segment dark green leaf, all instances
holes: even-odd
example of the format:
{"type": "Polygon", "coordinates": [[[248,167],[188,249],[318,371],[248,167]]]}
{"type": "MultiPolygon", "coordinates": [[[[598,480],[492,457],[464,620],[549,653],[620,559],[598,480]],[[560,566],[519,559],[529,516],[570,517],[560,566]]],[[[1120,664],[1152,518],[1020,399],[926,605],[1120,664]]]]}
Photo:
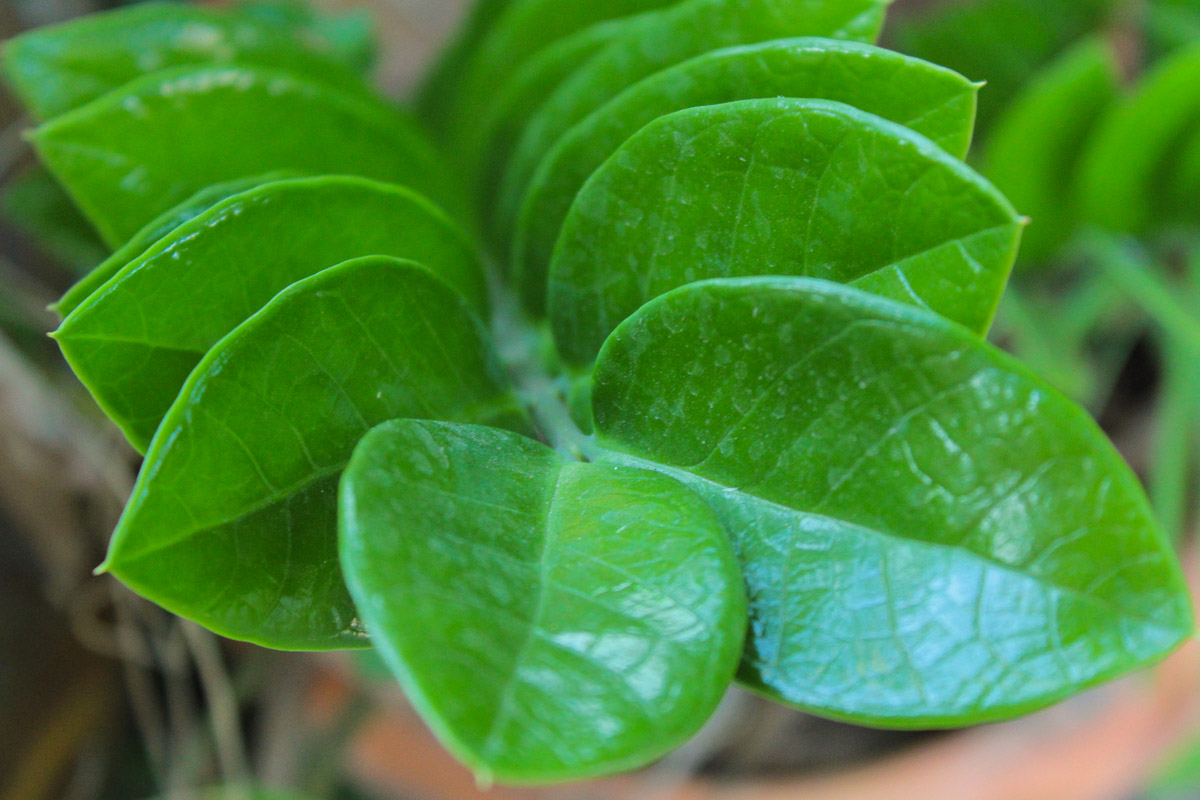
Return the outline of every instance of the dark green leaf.
{"type": "Polygon", "coordinates": [[[337,566],[335,485],[359,438],[382,421],[405,416],[518,425],[511,399],[495,379],[482,328],[464,299],[422,267],[383,256],[344,263],[292,285],[210,351],[192,374],[153,442],[130,500],[112,540],[104,567],[141,595],[222,635],[281,649],[328,649],[363,645],[363,632],[337,566]]]}
{"type": "Polygon", "coordinates": [[[544,287],[554,246],[573,201],[586,181],[627,140],[656,118],[684,109],[756,98],[818,98],[842,102],[905,126],[928,137],[956,157],[964,157],[970,145],[977,88],[959,74],[865,44],[821,39],[790,39],[715,51],[656,74],[623,92],[566,133],[542,160],[526,194],[515,238],[511,266],[516,281],[532,285],[525,293],[535,299],[544,287]]]}
{"type": "Polygon", "coordinates": [[[66,319],[55,336],[76,373],[136,447],[144,449],[194,366],[215,344],[290,284],[350,258],[371,255],[389,255],[418,261],[447,282],[481,312],[487,306],[481,266],[465,235],[429,202],[408,190],[359,178],[326,176],[274,182],[224,200],[156,242],[80,305],[66,319]]]}
{"type": "Polygon", "coordinates": [[[481,38],[466,65],[462,67],[451,98],[431,120],[437,130],[448,132],[452,138],[479,124],[490,108],[498,86],[529,57],[553,42],[602,21],[619,18],[675,3],[680,0],[606,0],[602,2],[581,2],[577,0],[510,0],[490,25],[486,35],[481,38]]]}
{"type": "Polygon", "coordinates": [[[597,364],[593,402],[599,442],[617,463],[655,468],[684,480],[711,503],[735,540],[749,587],[751,628],[740,677],[771,696],[827,715],[883,726],[915,727],[971,724],[1026,712],[1162,657],[1194,630],[1182,574],[1135,477],[1087,415],[1007,355],[935,315],[829,282],[795,278],[759,278],[695,283],[652,302],[613,333],[597,364]]]}
{"type": "Polygon", "coordinates": [[[1098,119],[1116,99],[1120,80],[1116,55],[1105,41],[1091,38],[1071,49],[1025,90],[997,122],[985,152],[985,173],[1017,208],[1032,219],[1032,225],[1024,237],[1021,259],[1034,262],[1050,258],[1071,236],[1079,219],[1071,199],[1078,157],[1098,119]]]}
{"type": "Polygon", "coordinates": [[[910,130],[837,102],[780,98],[695,108],[660,118],[629,140],[584,186],[565,223],[552,264],[549,310],[562,357],[575,364],[589,364],[610,331],[648,300],[685,283],[708,278],[779,274],[827,278],[927,307],[983,333],[988,328],[1015,258],[1022,222],[1004,198],[968,167],[910,130]]]}
{"type": "Polygon", "coordinates": [[[89,296],[115,275],[126,265],[153,244],[176,228],[199,215],[220,201],[258,185],[289,177],[286,173],[277,172],[214,185],[200,191],[177,206],[165,212],[140,230],[130,239],[67,291],[53,309],[64,318],[89,296]]]}
{"type": "Polygon", "coordinates": [[[77,273],[84,273],[106,257],[109,250],[50,174],[39,166],[33,166],[4,186],[0,207],[7,218],[36,241],[38,246],[77,273]]]}
{"type": "Polygon", "coordinates": [[[1076,199],[1086,220],[1109,229],[1128,232],[1144,232],[1178,210],[1168,208],[1169,182],[1173,170],[1167,166],[1172,154],[1196,128],[1200,111],[1200,42],[1160,62],[1133,94],[1112,108],[1099,124],[1082,156],[1076,199]]]}
{"type": "Polygon", "coordinates": [[[446,169],[413,121],[379,101],[350,96],[284,73],[241,67],[179,68],[149,75],[38,128],[30,135],[37,151],[109,243],[116,248],[161,213],[208,185],[282,169],[318,174],[355,174],[410,186],[456,213],[464,206],[452,172],[446,169]]]}
{"type": "Polygon", "coordinates": [[[905,16],[895,14],[887,37],[888,43],[897,49],[956,70],[973,79],[987,81],[987,87],[980,97],[980,125],[986,132],[997,113],[1006,107],[1038,70],[1079,38],[1100,29],[1118,0],[974,0],[970,2],[939,0],[905,16]]]}
{"type": "Polygon", "coordinates": [[[38,29],[14,38],[3,46],[2,69],[27,108],[39,119],[49,119],[83,105],[147,73],[182,65],[248,64],[279,69],[361,93],[364,89],[361,78],[310,47],[282,27],[264,24],[245,15],[187,4],[154,2],[106,13],[86,16],[64,24],[38,29]]]}
{"type": "Polygon", "coordinates": [[[340,551],[348,582],[368,631],[416,706],[447,747],[475,770],[481,781],[536,782],[582,778],[640,766],[670,750],[695,732],[711,714],[733,676],[744,638],[746,605],[738,563],[717,519],[701,499],[675,480],[650,471],[565,461],[546,446],[496,429],[401,420],[372,431],[356,451],[342,483],[340,551]]]}
{"type": "Polygon", "coordinates": [[[527,121],[580,64],[585,63],[613,40],[627,24],[627,19],[602,22],[554,42],[527,59],[500,88],[483,123],[462,129],[458,156],[465,161],[475,179],[478,196],[486,207],[500,187],[504,171],[527,121]]]}
{"type": "Polygon", "coordinates": [[[631,19],[615,40],[570,76],[529,120],[505,174],[493,228],[501,245],[510,242],[524,194],[543,157],[566,132],[625,89],[666,68],[716,49],[789,37],[813,36],[864,41],[874,40],[883,21],[887,0],[686,0],[673,8],[631,19]]]}
{"type": "Polygon", "coordinates": [[[429,72],[424,78],[418,91],[416,106],[424,119],[436,128],[443,126],[456,98],[456,94],[473,57],[486,36],[501,17],[516,0],[475,0],[467,16],[449,44],[436,59],[429,72]]]}

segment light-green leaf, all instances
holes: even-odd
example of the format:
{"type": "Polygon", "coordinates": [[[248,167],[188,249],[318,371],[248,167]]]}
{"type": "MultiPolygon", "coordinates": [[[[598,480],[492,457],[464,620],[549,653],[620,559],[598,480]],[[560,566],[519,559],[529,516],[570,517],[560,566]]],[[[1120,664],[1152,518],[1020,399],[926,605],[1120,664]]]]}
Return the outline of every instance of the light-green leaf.
{"type": "Polygon", "coordinates": [[[1078,214],[1071,197],[1080,154],[1097,121],[1117,97],[1119,78],[1116,56],[1106,41],[1089,38],[1067,52],[1024,91],[997,122],[984,153],[984,173],[1032,223],[1022,240],[1021,261],[1038,262],[1049,258],[1068,241],[1078,224],[1078,214]]]}
{"type": "Polygon", "coordinates": [[[1139,233],[1167,220],[1181,210],[1194,215],[1194,196],[1191,208],[1169,209],[1171,169],[1169,165],[1172,154],[1197,132],[1197,121],[1200,117],[1200,47],[1198,43],[1191,47],[1180,50],[1156,66],[1134,93],[1113,107],[1098,125],[1082,155],[1075,199],[1085,220],[1112,230],[1139,233]]]}
{"type": "Polygon", "coordinates": [[[630,137],[659,117],[684,109],[756,98],[812,98],[838,101],[898,123],[926,136],[954,156],[964,158],[971,142],[977,87],[955,72],[862,43],[809,38],[782,40],[715,51],[659,73],[624,91],[566,133],[543,159],[525,197],[513,247],[511,270],[517,283],[530,283],[526,296],[538,298],[545,283],[555,243],[573,201],[588,178],[630,137]]]}
{"type": "Polygon", "coordinates": [[[128,241],[95,267],[83,278],[70,288],[54,306],[54,310],[61,316],[65,317],[95,291],[114,276],[125,266],[156,242],[181,225],[198,216],[218,202],[261,184],[290,177],[287,173],[277,172],[214,185],[201,190],[180,204],[163,213],[136,233],[128,241]]]}
{"type": "Polygon", "coordinates": [[[392,418],[413,417],[520,425],[512,400],[496,377],[481,325],[464,299],[421,266],[384,257],[370,257],[341,264],[293,285],[214,347],[195,369],[156,436],[110,546],[104,568],[149,599],[220,634],[281,649],[326,649],[364,645],[363,633],[338,567],[336,544],[336,483],[358,440],[373,427],[392,418]]]}
{"type": "Polygon", "coordinates": [[[680,744],[704,723],[729,685],[738,662],[746,625],[746,601],[736,557],[715,516],[700,498],[673,479],[651,471],[567,461],[542,444],[491,428],[405,420],[378,427],[358,447],[341,483],[340,551],[349,586],[372,639],[427,722],[449,748],[483,780],[527,783],[583,778],[642,766],[680,744]]]}
{"type": "Polygon", "coordinates": [[[492,228],[501,247],[510,243],[524,195],[539,163],[560,137],[622,91],[657,72],[715,49],[791,37],[812,36],[873,42],[882,26],[887,0],[685,0],[672,8],[630,19],[623,30],[608,46],[574,72],[529,120],[504,176],[492,228]]]}
{"type": "Polygon", "coordinates": [[[158,241],[83,302],[65,320],[55,335],[72,368],[137,449],[144,449],[193,368],[212,346],[289,285],[348,259],[371,255],[386,255],[415,260],[435,272],[482,313],[487,308],[482,268],[467,238],[442,212],[410,190],[355,177],[324,176],[274,182],[226,199],[158,241]]]}
{"type": "Polygon", "coordinates": [[[302,41],[285,27],[265,24],[238,12],[177,3],[152,2],[105,13],[89,15],[64,24],[34,30],[5,42],[0,58],[0,65],[20,98],[37,118],[46,120],[72,110],[150,72],[187,65],[247,64],[280,69],[361,94],[366,89],[360,77],[315,49],[312,41],[302,41]]]}
{"type": "Polygon", "coordinates": [[[740,674],[743,681],[770,696],[826,715],[879,726],[921,727],[971,724],[1024,713],[1162,657],[1193,631],[1190,602],[1170,545],[1157,524],[1136,478],[1088,415],[1008,356],[938,316],[833,283],[803,278],[758,278],[695,283],[649,303],[612,335],[597,364],[593,399],[598,442],[616,463],[659,469],[684,481],[711,503],[735,541],[749,589],[751,633],[740,674]]]}
{"type": "Polygon", "coordinates": [[[549,310],[559,351],[571,363],[588,365],[610,332],[645,302],[677,286],[707,278],[777,274],[827,278],[928,307],[981,333],[987,330],[1013,264],[1022,222],[1004,198],[967,166],[908,129],[837,102],[781,98],[699,107],[659,118],[628,141],[583,187],[564,225],[551,268],[549,310]]]}
{"type": "Polygon", "coordinates": [[[423,134],[409,118],[378,100],[344,94],[293,75],[250,67],[186,67],[151,74],[36,129],[30,136],[39,155],[112,247],[118,247],[160,214],[206,186],[281,169],[316,174],[354,174],[410,186],[456,214],[461,212],[464,203],[452,172],[446,169],[423,134]]]}

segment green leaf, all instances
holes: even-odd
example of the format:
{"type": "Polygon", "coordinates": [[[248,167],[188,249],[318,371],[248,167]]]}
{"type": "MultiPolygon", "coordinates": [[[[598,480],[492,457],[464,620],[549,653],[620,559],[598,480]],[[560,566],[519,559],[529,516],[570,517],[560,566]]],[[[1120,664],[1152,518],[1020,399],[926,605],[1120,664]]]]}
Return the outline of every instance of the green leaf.
{"type": "Polygon", "coordinates": [[[483,124],[463,128],[460,132],[459,156],[467,165],[476,183],[477,193],[482,205],[486,205],[500,188],[505,169],[527,121],[567,78],[570,74],[609,44],[627,25],[626,18],[599,23],[549,45],[528,58],[498,90],[483,124]]]}
{"type": "Polygon", "coordinates": [[[1151,0],[1146,11],[1145,25],[1148,38],[1156,51],[1160,53],[1191,45],[1200,39],[1200,3],[1195,0],[1151,0]]]}
{"type": "Polygon", "coordinates": [[[1070,238],[1079,222],[1071,197],[1079,155],[1099,119],[1117,97],[1120,79],[1116,55],[1106,41],[1090,38],[1070,50],[1036,79],[998,120],[984,152],[985,173],[1016,207],[1033,220],[1024,237],[1021,254],[1024,261],[1039,262],[1052,257],[1070,238]]]}
{"type": "Polygon", "coordinates": [[[106,13],[90,15],[59,25],[35,30],[9,40],[0,55],[0,65],[21,100],[37,118],[44,120],[63,114],[150,72],[185,65],[242,64],[280,69],[352,91],[364,92],[363,80],[281,27],[261,23],[245,15],[187,4],[153,2],[106,13]]]}
{"type": "Polygon", "coordinates": [[[54,306],[54,310],[64,317],[115,275],[126,265],[153,244],[176,228],[199,215],[218,202],[261,184],[291,176],[286,172],[276,172],[214,185],[200,191],[182,203],[165,212],[140,230],[123,245],[90,271],[86,276],[69,289],[54,306]]]}
{"type": "Polygon", "coordinates": [[[270,23],[290,27],[306,40],[316,39],[324,53],[359,73],[368,73],[375,65],[378,57],[375,26],[370,12],[364,9],[349,10],[335,13],[318,12],[307,0],[251,0],[238,3],[237,10],[248,16],[270,23]]]}
{"type": "Polygon", "coordinates": [[[576,0],[512,0],[497,12],[483,11],[484,15],[498,14],[477,44],[466,65],[461,68],[451,97],[441,107],[441,113],[429,117],[434,128],[455,138],[465,129],[476,126],[489,110],[499,84],[528,58],[557,40],[602,21],[619,18],[675,3],[680,0],[607,0],[603,2],[580,2],[576,0]]]}
{"type": "Polygon", "coordinates": [[[435,127],[441,127],[450,113],[456,98],[457,88],[462,82],[472,60],[484,39],[507,11],[517,0],[475,0],[468,13],[466,20],[462,23],[450,42],[436,59],[419,87],[416,100],[416,107],[424,119],[435,127]]]}
{"type": "Polygon", "coordinates": [[[456,213],[464,207],[453,173],[441,164],[431,145],[410,119],[379,101],[353,97],[285,73],[245,67],[180,68],[149,75],[38,128],[30,135],[37,152],[113,248],[122,244],[148,222],[192,194],[209,185],[281,169],[318,174],[353,174],[408,185],[456,213]]]}
{"type": "Polygon", "coordinates": [[[406,189],[352,177],[325,176],[279,181],[230,197],[174,230],[125,267],[70,314],[55,335],[69,363],[100,404],[138,449],[144,449],[193,368],[210,348],[290,284],[346,260],[367,255],[389,255],[418,261],[463,295],[478,312],[487,309],[482,269],[467,237],[428,201],[406,189]]]}
{"type": "Polygon", "coordinates": [[[1194,229],[1200,221],[1200,205],[1196,202],[1200,194],[1200,115],[1198,115],[1190,129],[1183,135],[1176,149],[1168,153],[1168,159],[1173,153],[1177,160],[1173,170],[1168,171],[1169,176],[1163,197],[1167,205],[1163,217],[1169,223],[1181,223],[1194,229]]]}
{"type": "Polygon", "coordinates": [[[681,479],[709,501],[734,539],[749,587],[751,634],[739,676],[768,696],[826,715],[884,727],[941,727],[977,723],[1027,712],[1162,657],[1194,631],[1190,603],[1180,569],[1136,479],[1089,416],[1016,361],[936,315],[822,280],[770,277],[695,283],[649,303],[610,337],[596,367],[593,401],[599,443],[616,463],[654,468],[681,479]]]}
{"type": "Polygon", "coordinates": [[[566,133],[541,162],[525,197],[513,248],[511,267],[516,282],[531,284],[525,291],[534,303],[543,292],[555,243],[572,203],[587,180],[628,139],[657,118],[690,108],[756,98],[815,98],[839,101],[921,132],[956,157],[964,157],[970,145],[977,87],[958,74],[866,44],[820,39],[791,39],[714,51],[657,74],[629,88],[566,133]]]}
{"type": "Polygon", "coordinates": [[[32,166],[4,186],[0,204],[4,216],[36,241],[37,245],[77,273],[83,273],[105,258],[109,251],[86,219],[82,216],[50,174],[39,166],[32,166]]]}
{"type": "Polygon", "coordinates": [[[659,71],[715,49],[791,37],[812,36],[865,41],[874,40],[883,21],[887,0],[686,0],[671,8],[630,20],[616,40],[573,73],[529,120],[505,174],[493,224],[498,243],[510,243],[524,194],[543,157],[561,137],[620,92],[659,71]]]}
{"type": "Polygon", "coordinates": [[[151,446],[103,568],[147,598],[222,635],[281,649],[327,649],[362,646],[366,641],[338,567],[336,545],[336,483],[358,440],[371,428],[389,419],[413,416],[448,420],[520,424],[511,399],[495,378],[481,325],[463,298],[418,264],[371,256],[341,264],[291,286],[212,349],[189,378],[151,446]]]}
{"type": "Polygon", "coordinates": [[[1099,124],[1082,156],[1076,198],[1086,220],[1112,230],[1136,233],[1144,232],[1180,210],[1167,208],[1171,155],[1196,128],[1200,113],[1200,48],[1198,43],[1163,60],[1145,79],[1133,94],[1111,109],[1099,124]]]}
{"type": "Polygon", "coordinates": [[[994,117],[1013,100],[1036,73],[1076,40],[1100,29],[1119,0],[976,0],[964,3],[943,1],[922,4],[922,10],[894,15],[888,38],[889,46],[958,71],[973,79],[987,81],[987,88],[980,96],[979,119],[981,129],[988,132],[994,117]]]}
{"type": "Polygon", "coordinates": [[[677,286],[707,278],[778,274],[827,278],[930,308],[981,333],[988,328],[1013,263],[1022,222],[1004,198],[968,167],[910,130],[836,102],[780,98],[694,108],[659,118],[632,138],[584,185],[564,225],[552,263],[549,310],[559,350],[569,363],[588,365],[612,329],[648,300],[677,286]]]}
{"type": "Polygon", "coordinates": [[[583,778],[642,766],[683,742],[708,719],[734,675],[746,628],[746,604],[738,562],[718,521],[703,501],[675,480],[645,470],[569,462],[539,443],[493,429],[408,420],[388,423],[369,434],[356,451],[342,483],[340,552],[348,583],[372,638],[413,702],[442,741],[486,783],[493,778],[522,783],[583,778]]]}

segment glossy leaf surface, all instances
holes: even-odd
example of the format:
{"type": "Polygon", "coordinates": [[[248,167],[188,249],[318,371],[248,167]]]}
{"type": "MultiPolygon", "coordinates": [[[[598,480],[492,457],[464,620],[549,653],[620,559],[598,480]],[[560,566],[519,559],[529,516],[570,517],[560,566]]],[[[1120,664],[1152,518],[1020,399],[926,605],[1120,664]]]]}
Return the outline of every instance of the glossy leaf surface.
{"type": "Polygon", "coordinates": [[[735,541],[750,594],[750,635],[740,675],[749,685],[775,698],[831,716],[883,726],[953,726],[1006,717],[1036,708],[1164,656],[1193,630],[1190,603],[1171,546],[1157,525],[1136,478],[1087,415],[1007,355],[935,315],[832,283],[797,277],[709,281],[688,286],[650,303],[612,335],[597,364],[593,400],[598,437],[617,463],[654,467],[682,479],[711,503],[735,541]]]}
{"type": "Polygon", "coordinates": [[[495,379],[480,324],[463,298],[422,267],[381,256],[349,261],[294,284],[212,349],[189,378],[150,449],[130,501],[114,534],[105,568],[142,595],[225,636],[283,649],[324,649],[359,646],[365,640],[336,560],[336,482],[356,443],[370,428],[389,419],[411,416],[516,425],[510,398],[495,379]]]}
{"type": "Polygon", "coordinates": [[[687,110],[658,119],[629,140],[585,185],[566,220],[554,257],[550,281],[550,315],[560,352],[571,363],[589,364],[611,330],[649,299],[686,283],[707,278],[777,274],[816,277],[847,283],[934,310],[979,332],[986,332],[1012,266],[1022,223],[1004,198],[964,164],[907,129],[836,102],[785,99],[747,101],[687,110]]]}
{"type": "Polygon", "coordinates": [[[686,0],[671,8],[630,20],[613,42],[573,73],[529,120],[504,177],[494,227],[502,244],[510,240],[526,190],[542,158],[566,132],[625,89],[662,70],[715,49],[791,37],[812,36],[873,42],[883,21],[886,0],[686,0]]]}
{"type": "Polygon", "coordinates": [[[123,245],[95,267],[82,279],[70,288],[53,308],[63,318],[129,263],[153,244],[181,225],[198,216],[218,202],[261,184],[288,177],[287,173],[269,173],[267,174],[214,185],[201,190],[180,204],[165,212],[141,229],[123,245]]]}
{"type": "Polygon", "coordinates": [[[456,213],[463,205],[452,174],[441,165],[431,146],[410,119],[379,101],[350,96],[284,73],[241,67],[180,68],[149,75],[38,128],[30,136],[42,160],[61,181],[107,241],[116,248],[160,214],[206,186],[281,169],[317,174],[354,174],[409,186],[456,213]]]}
{"type": "Polygon", "coordinates": [[[970,145],[977,87],[958,74],[866,44],[811,38],[783,40],[715,51],[649,77],[611,100],[565,134],[542,161],[526,195],[513,247],[512,268],[517,281],[544,286],[554,246],[572,203],[587,179],[627,140],[658,117],[689,108],[757,98],[814,98],[838,101],[895,122],[924,135],[956,157],[964,157],[970,145]]]}
{"type": "Polygon", "coordinates": [[[746,604],[737,559],[717,519],[701,499],[677,481],[652,471],[566,461],[541,443],[490,428],[406,420],[385,424],[368,435],[356,452],[342,482],[341,553],[347,581],[373,640],[434,732],[485,781],[536,782],[587,777],[641,766],[681,743],[703,725],[731,681],[743,644],[746,604]]]}
{"type": "Polygon", "coordinates": [[[1078,223],[1078,211],[1074,208],[1072,195],[1079,156],[1097,121],[1117,97],[1119,78],[1116,56],[1105,41],[1088,40],[1069,51],[1032,84],[999,119],[986,147],[984,172],[1021,212],[1033,220],[1022,241],[1021,259],[1033,262],[1047,259],[1070,238],[1078,223]]]}
{"type": "Polygon", "coordinates": [[[50,119],[80,106],[150,72],[187,65],[248,64],[279,69],[361,93],[365,88],[360,78],[283,27],[262,23],[244,14],[186,4],[153,2],[100,14],[89,15],[67,23],[28,32],[5,43],[2,56],[3,70],[25,105],[38,119],[50,119]]]}
{"type": "Polygon", "coordinates": [[[433,271],[482,313],[486,306],[482,269],[467,237],[428,201],[406,189],[359,178],[326,176],[274,182],[229,198],[169,234],[119,272],[69,315],[55,335],[73,369],[135,446],[144,449],[193,368],[212,346],[292,283],[353,257],[385,255],[414,260],[433,271]]]}
{"type": "Polygon", "coordinates": [[[1128,232],[1143,232],[1179,211],[1168,207],[1170,171],[1167,165],[1173,151],[1186,142],[1189,135],[1196,133],[1200,110],[1200,43],[1172,55],[1155,67],[1133,94],[1117,105],[1103,118],[1082,155],[1076,199],[1086,220],[1109,229],[1128,232]]]}

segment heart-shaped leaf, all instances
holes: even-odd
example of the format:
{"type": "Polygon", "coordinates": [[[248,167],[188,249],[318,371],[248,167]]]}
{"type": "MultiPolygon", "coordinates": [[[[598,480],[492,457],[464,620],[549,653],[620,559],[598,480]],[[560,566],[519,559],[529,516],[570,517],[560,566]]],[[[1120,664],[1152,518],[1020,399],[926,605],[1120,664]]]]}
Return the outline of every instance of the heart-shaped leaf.
{"type": "Polygon", "coordinates": [[[910,130],[836,102],[780,98],[694,108],[657,119],[627,142],[585,185],[568,215],[552,263],[549,306],[556,340],[565,359],[578,364],[589,364],[612,329],[651,298],[680,285],[707,278],[779,274],[818,277],[847,283],[932,309],[979,332],[987,330],[1013,264],[1022,222],[1006,200],[968,167],[910,130]]]}
{"type": "Polygon", "coordinates": [[[53,308],[61,316],[66,316],[124,267],[156,242],[181,225],[200,215],[218,202],[262,184],[293,176],[285,172],[276,172],[213,185],[202,190],[178,205],[165,212],[142,228],[125,243],[68,290],[53,308]]]}
{"type": "Polygon", "coordinates": [[[114,534],[105,568],[144,596],[223,635],[282,649],[325,649],[363,645],[363,634],[336,560],[336,482],[356,443],[370,428],[389,419],[412,416],[520,426],[513,400],[495,377],[482,327],[464,299],[423,267],[383,256],[347,262],[294,284],[215,346],[192,373],[150,448],[129,503],[114,534]]]}
{"type": "Polygon", "coordinates": [[[1119,82],[1116,55],[1106,41],[1088,39],[1072,49],[1040,76],[999,119],[986,147],[984,173],[1032,223],[1022,240],[1021,260],[1035,262],[1050,258],[1071,236],[1077,226],[1078,214],[1071,199],[1079,155],[1098,120],[1116,98],[1119,82]]]}
{"type": "Polygon", "coordinates": [[[620,36],[571,75],[529,120],[504,176],[493,227],[500,244],[510,243],[524,195],[539,163],[560,137],[622,91],[661,70],[715,49],[791,37],[812,36],[873,42],[879,32],[888,0],[685,0],[674,7],[630,20],[620,36]]]}
{"type": "Polygon", "coordinates": [[[406,189],[360,178],[323,176],[274,182],[226,199],[158,241],[68,315],[55,335],[72,368],[137,449],[144,449],[193,368],[212,346],[289,285],[348,259],[371,255],[388,255],[417,261],[450,284],[481,312],[486,306],[482,269],[466,235],[429,202],[406,189]]]}
{"type": "Polygon", "coordinates": [[[247,15],[188,4],[153,2],[106,13],[86,16],[61,25],[33,30],[6,42],[0,55],[0,65],[14,89],[35,117],[44,120],[72,110],[147,73],[185,65],[248,64],[279,69],[361,94],[366,89],[360,78],[283,27],[261,23],[247,15]]]}
{"type": "Polygon", "coordinates": [[[404,420],[375,429],[357,449],[342,481],[340,553],[348,582],[370,636],[434,732],[485,781],[532,782],[581,778],[641,766],[681,743],[703,724],[728,686],[739,659],[746,624],[742,579],[732,548],[711,510],[681,483],[655,472],[566,461],[549,448],[517,435],[480,427],[404,420]]]}
{"type": "Polygon", "coordinates": [[[659,73],[626,90],[566,133],[543,159],[525,197],[513,247],[511,267],[515,282],[531,284],[527,292],[535,306],[544,286],[555,243],[575,197],[591,175],[632,136],[655,119],[684,109],[756,98],[812,98],[839,101],[908,127],[928,137],[955,157],[964,157],[971,142],[977,87],[958,74],[915,59],[861,43],[809,38],[776,41],[715,51],[659,73]]]}
{"type": "Polygon", "coordinates": [[[649,303],[612,335],[597,363],[593,399],[599,443],[616,463],[657,468],[684,481],[712,504],[736,543],[749,589],[751,624],[740,678],[770,696],[828,715],[880,726],[952,726],[1002,718],[1034,709],[1163,656],[1193,631],[1190,603],[1170,545],[1156,523],[1136,478],[1087,414],[1008,356],[938,316],[831,282],[799,278],[755,278],[694,283],[649,303]]]}
{"type": "Polygon", "coordinates": [[[352,174],[408,185],[454,212],[460,212],[464,204],[451,172],[443,167],[430,144],[411,120],[380,101],[349,95],[286,73],[246,67],[187,67],[151,74],[36,129],[30,137],[40,157],[55,174],[110,245],[117,248],[151,220],[195,192],[213,184],[282,169],[315,174],[352,174]]]}

